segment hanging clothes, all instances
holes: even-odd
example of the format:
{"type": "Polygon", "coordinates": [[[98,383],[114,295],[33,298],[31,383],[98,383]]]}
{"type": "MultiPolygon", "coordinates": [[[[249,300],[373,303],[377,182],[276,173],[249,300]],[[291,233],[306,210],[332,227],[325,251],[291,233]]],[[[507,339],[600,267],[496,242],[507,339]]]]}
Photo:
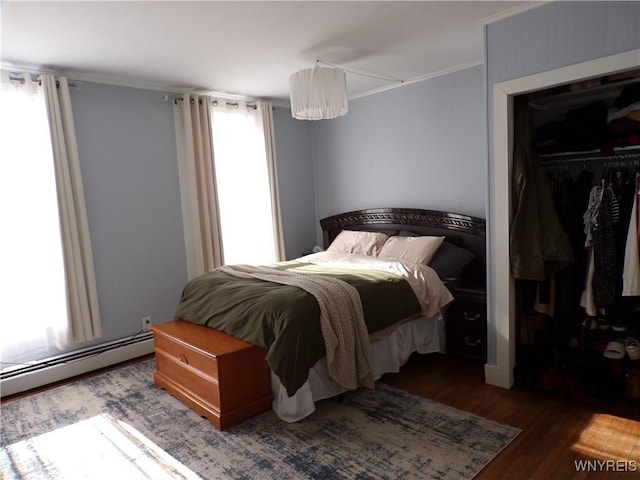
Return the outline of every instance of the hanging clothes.
{"type": "Polygon", "coordinates": [[[595,316],[606,307],[616,302],[618,289],[617,270],[617,256],[615,226],[620,220],[620,210],[619,203],[611,187],[604,185],[604,179],[602,184],[592,188],[587,209],[584,214],[585,236],[585,246],[589,251],[589,258],[585,285],[580,304],[589,316],[595,316]]]}
{"type": "Polygon", "coordinates": [[[624,166],[622,170],[624,180],[621,187],[616,194],[620,201],[620,221],[617,227],[616,235],[617,263],[618,295],[622,297],[624,286],[624,266],[626,254],[629,229],[633,224],[637,225],[637,221],[632,221],[632,212],[633,206],[636,200],[636,173],[631,174],[627,166],[624,166]]]}
{"type": "Polygon", "coordinates": [[[638,195],[640,194],[639,185],[640,175],[636,174],[635,179],[634,199],[629,224],[626,241],[626,245],[624,254],[623,283],[622,296],[640,296],[640,264],[638,244],[638,195]]]}
{"type": "MultiPolygon", "coordinates": [[[[639,178],[637,185],[636,183],[635,195],[636,199],[634,200],[638,202],[637,215],[637,225],[639,225],[640,226],[640,180],[639,178]]],[[[640,245],[640,227],[638,229],[638,241],[640,245]]]]}
{"type": "Polygon", "coordinates": [[[553,274],[549,281],[536,283],[536,294],[534,306],[533,308],[536,312],[544,314],[550,317],[554,317],[556,309],[556,286],[555,277],[553,274]]]}
{"type": "Polygon", "coordinates": [[[533,121],[531,109],[527,102],[526,96],[519,96],[514,99],[514,127],[517,133],[513,153],[513,175],[512,179],[513,193],[512,197],[514,216],[511,226],[510,243],[510,253],[511,271],[514,278],[526,280],[543,281],[556,272],[570,265],[574,260],[573,252],[570,242],[559,221],[554,204],[548,181],[540,164],[534,156],[533,147],[533,121]]]}
{"type": "Polygon", "coordinates": [[[597,227],[598,217],[603,191],[603,186],[597,185],[591,189],[587,208],[583,216],[585,239],[584,247],[587,249],[588,255],[584,289],[581,297],[580,306],[584,308],[588,316],[597,316],[597,309],[594,298],[593,281],[595,269],[593,250],[593,230],[597,227]]]}
{"type": "Polygon", "coordinates": [[[593,253],[593,248],[589,246],[588,255],[588,260],[586,277],[584,290],[583,290],[580,302],[580,306],[585,309],[586,314],[589,316],[594,317],[598,315],[597,307],[595,303],[593,286],[593,280],[595,272],[595,267],[593,253]]]}
{"type": "Polygon", "coordinates": [[[573,185],[573,193],[571,199],[573,207],[571,227],[566,230],[570,238],[573,248],[575,260],[571,274],[560,280],[559,284],[564,285],[564,290],[569,290],[569,296],[560,298],[559,303],[565,312],[574,312],[576,307],[580,304],[581,295],[584,287],[589,263],[589,249],[585,248],[586,236],[583,216],[587,209],[595,177],[595,173],[584,168],[578,175],[573,185]]]}
{"type": "Polygon", "coordinates": [[[592,188],[590,194],[587,209],[583,215],[585,239],[585,248],[590,248],[593,244],[593,232],[594,228],[597,228],[597,222],[601,201],[602,201],[603,187],[597,185],[592,188]]]}
{"type": "Polygon", "coordinates": [[[593,279],[594,299],[597,306],[603,308],[616,302],[617,281],[616,274],[616,264],[617,260],[616,243],[614,227],[619,220],[619,204],[611,186],[604,189],[597,219],[597,225],[593,231],[593,254],[595,270],[593,279]]]}

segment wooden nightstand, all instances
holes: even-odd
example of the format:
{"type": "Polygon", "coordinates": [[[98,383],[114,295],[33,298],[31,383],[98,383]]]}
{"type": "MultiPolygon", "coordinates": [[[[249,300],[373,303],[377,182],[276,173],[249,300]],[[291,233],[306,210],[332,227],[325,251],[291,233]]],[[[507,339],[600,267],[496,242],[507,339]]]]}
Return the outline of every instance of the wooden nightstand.
{"type": "Polygon", "coordinates": [[[152,326],[154,337],[157,370],[154,374],[155,385],[166,390],[212,423],[216,428],[223,430],[245,418],[269,410],[271,406],[270,372],[265,359],[267,351],[254,345],[208,327],[181,321],[173,321],[152,326]]]}
{"type": "Polygon", "coordinates": [[[487,312],[486,291],[481,289],[458,287],[451,288],[454,300],[445,313],[447,344],[447,353],[461,355],[486,362],[487,358],[487,312]]]}

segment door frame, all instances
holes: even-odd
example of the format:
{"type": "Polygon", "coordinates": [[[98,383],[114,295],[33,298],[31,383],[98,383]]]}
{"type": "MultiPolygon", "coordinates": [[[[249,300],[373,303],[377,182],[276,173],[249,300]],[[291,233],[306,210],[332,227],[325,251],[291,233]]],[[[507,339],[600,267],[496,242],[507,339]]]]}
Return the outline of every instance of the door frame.
{"type": "Polygon", "coordinates": [[[495,84],[493,88],[493,106],[494,110],[493,131],[493,170],[492,179],[495,190],[494,198],[493,239],[495,258],[490,258],[488,264],[493,274],[487,277],[496,281],[489,287],[494,289],[493,304],[489,306],[489,312],[495,319],[495,329],[489,331],[489,335],[495,335],[494,345],[496,345],[495,365],[489,364],[485,365],[485,382],[509,389],[514,384],[515,348],[516,330],[514,281],[510,273],[509,247],[510,229],[512,216],[511,205],[511,178],[513,135],[513,97],[517,95],[636,68],[640,67],[640,49],[621,53],[495,84]]]}

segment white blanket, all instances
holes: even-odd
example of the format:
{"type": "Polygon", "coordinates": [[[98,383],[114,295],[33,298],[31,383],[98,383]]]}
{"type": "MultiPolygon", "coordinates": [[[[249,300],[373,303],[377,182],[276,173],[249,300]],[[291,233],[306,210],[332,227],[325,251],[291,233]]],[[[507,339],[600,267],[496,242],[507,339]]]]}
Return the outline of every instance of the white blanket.
{"type": "Polygon", "coordinates": [[[419,264],[403,261],[390,260],[366,255],[348,254],[324,251],[305,256],[297,260],[319,265],[336,266],[343,268],[383,270],[399,275],[407,280],[421,305],[422,313],[425,318],[430,318],[439,313],[441,309],[453,300],[453,296],[440,279],[435,271],[427,265],[419,264]]]}

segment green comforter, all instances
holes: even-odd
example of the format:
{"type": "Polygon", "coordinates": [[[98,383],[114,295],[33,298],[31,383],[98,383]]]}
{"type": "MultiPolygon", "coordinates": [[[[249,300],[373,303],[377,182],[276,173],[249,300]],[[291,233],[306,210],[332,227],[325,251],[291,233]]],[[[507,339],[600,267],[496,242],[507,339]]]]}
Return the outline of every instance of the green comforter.
{"type": "MultiPolygon", "coordinates": [[[[208,326],[267,349],[267,362],[291,396],[306,382],[309,370],[326,352],[320,325],[320,310],[315,297],[299,288],[253,279],[237,278],[215,269],[192,280],[185,287],[175,315],[177,319],[208,326]]],[[[385,328],[401,320],[421,313],[420,305],[408,282],[398,275],[380,270],[364,270],[342,269],[294,261],[269,265],[273,268],[303,273],[336,277],[353,285],[360,294],[367,327],[370,334],[385,328]]]]}

